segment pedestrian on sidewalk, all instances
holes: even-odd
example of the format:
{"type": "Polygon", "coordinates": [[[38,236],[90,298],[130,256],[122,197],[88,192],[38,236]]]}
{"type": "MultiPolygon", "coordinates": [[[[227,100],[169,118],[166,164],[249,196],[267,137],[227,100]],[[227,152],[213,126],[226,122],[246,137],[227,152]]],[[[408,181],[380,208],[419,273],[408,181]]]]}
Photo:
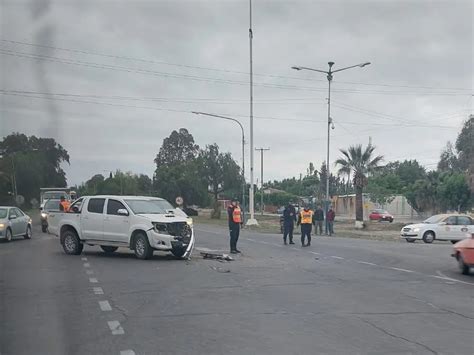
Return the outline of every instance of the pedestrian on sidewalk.
{"type": "Polygon", "coordinates": [[[235,198],[233,198],[231,204],[227,209],[228,215],[228,221],[230,236],[230,253],[235,254],[241,253],[237,248],[237,243],[239,238],[240,230],[242,222],[242,213],[239,205],[239,201],[235,198]]]}
{"type": "Polygon", "coordinates": [[[302,212],[299,214],[298,221],[297,225],[301,225],[301,241],[302,247],[307,247],[311,245],[311,234],[312,226],[314,223],[314,215],[313,211],[309,209],[309,208],[306,204],[302,212]],[[305,244],[305,239],[307,239],[307,244],[305,244]]]}
{"type": "Polygon", "coordinates": [[[319,228],[319,233],[321,236],[323,233],[323,228],[324,216],[324,212],[320,205],[318,205],[316,210],[315,211],[315,235],[317,235],[318,234],[318,230],[319,228]]]}
{"type": "Polygon", "coordinates": [[[334,235],[334,227],[335,213],[331,205],[326,215],[326,219],[328,224],[328,233],[330,237],[333,233],[334,235]]]}
{"type": "Polygon", "coordinates": [[[287,245],[287,237],[289,237],[289,244],[294,244],[293,239],[293,235],[294,225],[297,220],[296,211],[295,207],[289,202],[287,206],[285,208],[283,212],[284,224],[284,233],[283,237],[284,245],[287,245]]]}

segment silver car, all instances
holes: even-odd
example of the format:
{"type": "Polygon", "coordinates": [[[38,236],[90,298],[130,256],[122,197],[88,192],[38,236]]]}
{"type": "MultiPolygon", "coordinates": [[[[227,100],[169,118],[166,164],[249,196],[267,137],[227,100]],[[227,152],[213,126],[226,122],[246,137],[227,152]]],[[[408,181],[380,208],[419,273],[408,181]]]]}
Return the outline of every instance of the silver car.
{"type": "Polygon", "coordinates": [[[0,240],[4,239],[8,242],[12,240],[12,238],[21,236],[26,239],[30,239],[32,235],[32,221],[30,217],[23,212],[23,211],[16,207],[0,206],[0,240]]]}

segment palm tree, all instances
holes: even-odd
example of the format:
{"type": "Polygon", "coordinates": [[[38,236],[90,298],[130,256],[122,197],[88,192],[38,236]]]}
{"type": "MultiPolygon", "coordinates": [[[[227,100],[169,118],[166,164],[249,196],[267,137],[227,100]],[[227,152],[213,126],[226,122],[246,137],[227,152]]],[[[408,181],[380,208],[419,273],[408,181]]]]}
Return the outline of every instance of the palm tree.
{"type": "Polygon", "coordinates": [[[350,146],[348,150],[342,149],[340,150],[344,157],[336,160],[335,164],[340,166],[339,174],[345,174],[350,178],[352,172],[354,186],[356,194],[356,226],[358,221],[363,222],[363,205],[362,196],[364,187],[367,185],[367,180],[368,174],[372,173],[377,168],[379,163],[383,160],[383,156],[378,156],[374,157],[373,154],[375,147],[370,144],[363,150],[361,143],[360,145],[350,146]]]}

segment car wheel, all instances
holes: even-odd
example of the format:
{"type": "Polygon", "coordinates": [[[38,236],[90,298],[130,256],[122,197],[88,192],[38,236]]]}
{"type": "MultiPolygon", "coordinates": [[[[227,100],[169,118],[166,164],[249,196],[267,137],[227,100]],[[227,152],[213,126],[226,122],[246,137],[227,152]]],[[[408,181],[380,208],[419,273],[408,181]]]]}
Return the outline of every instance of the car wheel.
{"type": "Polygon", "coordinates": [[[69,255],[79,255],[81,254],[83,249],[83,245],[80,241],[77,235],[74,231],[68,230],[64,232],[63,232],[62,236],[63,244],[62,242],[63,248],[65,253],[69,255]]]}
{"type": "Polygon", "coordinates": [[[460,240],[451,240],[450,242],[453,244],[455,244],[460,240]]]}
{"type": "Polygon", "coordinates": [[[389,221],[391,224],[394,220],[395,219],[390,219],[389,221]]]}
{"type": "Polygon", "coordinates": [[[32,235],[32,232],[31,227],[29,224],[26,231],[26,234],[24,236],[25,239],[31,239],[32,235]]]}
{"type": "Polygon", "coordinates": [[[12,233],[10,228],[9,227],[6,231],[6,239],[5,237],[6,242],[10,242],[12,239],[12,233]]]}
{"type": "Polygon", "coordinates": [[[435,239],[435,235],[432,231],[428,231],[424,233],[423,238],[422,238],[424,242],[430,244],[431,242],[432,244],[435,239]]]}
{"type": "Polygon", "coordinates": [[[470,270],[470,269],[469,265],[465,264],[463,259],[462,254],[459,253],[457,257],[458,263],[460,270],[463,275],[468,275],[470,270]]]}
{"type": "Polygon", "coordinates": [[[149,244],[149,242],[147,236],[143,234],[137,234],[134,240],[134,245],[133,245],[136,257],[139,259],[145,260],[150,258],[153,254],[153,250],[149,244]]]}
{"type": "Polygon", "coordinates": [[[406,241],[409,243],[414,243],[416,240],[417,239],[411,238],[406,238],[406,241]]]}
{"type": "Polygon", "coordinates": [[[119,247],[109,246],[102,245],[100,246],[102,250],[106,253],[111,253],[115,252],[118,248],[119,247]]]}
{"type": "Polygon", "coordinates": [[[177,258],[182,258],[184,255],[186,251],[186,248],[184,247],[176,247],[171,250],[172,254],[177,258]]]}

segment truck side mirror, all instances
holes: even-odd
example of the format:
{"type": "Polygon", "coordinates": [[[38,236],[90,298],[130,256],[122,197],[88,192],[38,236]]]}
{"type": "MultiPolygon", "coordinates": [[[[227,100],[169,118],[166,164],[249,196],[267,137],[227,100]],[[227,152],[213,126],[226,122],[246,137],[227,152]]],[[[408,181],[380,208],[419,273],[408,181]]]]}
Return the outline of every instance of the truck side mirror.
{"type": "Polygon", "coordinates": [[[128,216],[129,214],[127,210],[125,209],[118,209],[117,212],[118,215],[124,216],[128,216]]]}

